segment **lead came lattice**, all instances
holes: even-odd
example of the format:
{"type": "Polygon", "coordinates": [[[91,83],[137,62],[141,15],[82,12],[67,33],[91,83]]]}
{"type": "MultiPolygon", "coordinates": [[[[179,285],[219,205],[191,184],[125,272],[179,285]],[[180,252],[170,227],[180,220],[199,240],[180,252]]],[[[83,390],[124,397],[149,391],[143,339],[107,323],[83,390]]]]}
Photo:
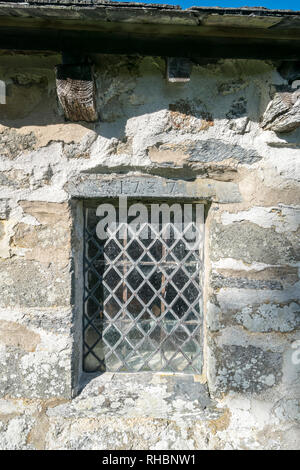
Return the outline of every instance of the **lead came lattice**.
{"type": "MultiPolygon", "coordinates": [[[[84,371],[165,371],[193,373],[201,373],[202,357],[202,292],[201,288],[202,266],[202,246],[190,248],[186,243],[185,234],[191,225],[186,226],[179,232],[172,219],[168,225],[152,226],[149,222],[135,231],[129,227],[125,240],[120,237],[122,224],[117,224],[107,240],[100,240],[96,234],[96,225],[100,219],[96,215],[96,207],[86,207],[84,235],[85,239],[84,268],[84,371]],[[170,238],[163,237],[169,227],[170,238]],[[146,229],[149,238],[143,238],[146,229]]],[[[195,216],[191,223],[195,229],[195,216]]]]}

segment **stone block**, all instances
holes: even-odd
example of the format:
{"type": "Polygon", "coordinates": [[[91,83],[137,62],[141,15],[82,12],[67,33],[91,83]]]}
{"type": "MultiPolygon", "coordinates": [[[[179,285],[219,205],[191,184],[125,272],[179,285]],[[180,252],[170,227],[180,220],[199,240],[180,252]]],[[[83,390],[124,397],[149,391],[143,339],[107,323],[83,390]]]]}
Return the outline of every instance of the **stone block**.
{"type": "Polygon", "coordinates": [[[6,220],[9,214],[9,208],[7,199],[0,199],[0,220],[6,220]]]}
{"type": "Polygon", "coordinates": [[[63,268],[51,263],[47,264],[19,259],[14,258],[10,259],[0,260],[0,269],[1,273],[0,288],[0,307],[7,307],[18,306],[35,307],[66,306],[70,304],[70,274],[68,265],[63,268]]]}
{"type": "Polygon", "coordinates": [[[188,161],[191,162],[217,162],[230,159],[235,160],[240,163],[250,165],[258,161],[262,158],[255,149],[244,148],[239,145],[228,143],[218,139],[206,139],[208,140],[199,141],[190,145],[190,149],[188,151],[189,156],[188,161]]]}
{"type": "Polygon", "coordinates": [[[0,239],[4,237],[5,233],[5,225],[3,221],[0,221],[0,239]]]}
{"type": "Polygon", "coordinates": [[[36,139],[35,135],[31,132],[25,134],[19,133],[14,129],[4,128],[0,134],[0,154],[10,159],[14,159],[23,152],[34,149],[36,143],[36,139]]]}
{"type": "Polygon", "coordinates": [[[44,263],[52,263],[66,266],[70,257],[71,246],[70,245],[70,227],[69,227],[58,221],[57,223],[49,225],[30,225],[22,223],[18,224],[15,228],[15,233],[11,241],[12,247],[17,251],[23,250],[22,251],[26,259],[38,261],[44,263]]]}
{"type": "Polygon", "coordinates": [[[67,349],[59,352],[39,350],[32,352],[27,352],[15,346],[3,346],[1,343],[0,348],[1,375],[0,377],[0,396],[2,397],[40,399],[38,398],[62,397],[71,398],[71,372],[70,357],[71,351],[67,349]]]}
{"type": "Polygon", "coordinates": [[[214,396],[221,396],[230,392],[245,393],[260,393],[267,389],[271,388],[280,383],[282,376],[282,356],[280,353],[266,350],[252,345],[245,345],[227,344],[220,346],[213,345],[211,351],[213,357],[209,365],[212,374],[209,381],[210,385],[210,389],[214,396]]]}
{"type": "Polygon", "coordinates": [[[26,327],[20,324],[13,322],[2,320],[0,320],[0,344],[3,344],[7,346],[12,346],[20,349],[24,351],[31,352],[35,351],[37,346],[40,342],[40,336],[33,331],[31,331],[26,327]]]}
{"type": "Polygon", "coordinates": [[[258,262],[272,265],[291,264],[295,263],[298,259],[298,249],[295,237],[295,245],[291,242],[289,237],[285,234],[278,233],[271,229],[262,228],[257,225],[250,222],[241,222],[225,226],[216,223],[212,225],[210,246],[211,256],[213,260],[218,260],[222,258],[232,258],[249,263],[258,262]]]}
{"type": "Polygon", "coordinates": [[[300,94],[298,90],[292,93],[285,92],[281,93],[276,93],[273,99],[269,104],[263,116],[263,119],[261,125],[265,130],[272,130],[279,133],[292,131],[299,127],[300,127],[300,94]]]}

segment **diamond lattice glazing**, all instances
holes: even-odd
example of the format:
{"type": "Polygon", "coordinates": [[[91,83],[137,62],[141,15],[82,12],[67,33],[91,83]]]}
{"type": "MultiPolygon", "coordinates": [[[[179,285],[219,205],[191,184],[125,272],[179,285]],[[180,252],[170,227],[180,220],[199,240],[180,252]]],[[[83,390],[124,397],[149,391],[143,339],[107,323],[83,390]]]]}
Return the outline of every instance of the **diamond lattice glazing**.
{"type": "Polygon", "coordinates": [[[201,373],[202,357],[202,294],[201,287],[202,265],[202,247],[191,248],[187,245],[185,236],[191,225],[195,227],[195,219],[180,231],[171,219],[167,226],[161,223],[156,226],[146,223],[135,230],[127,225],[127,233],[123,240],[121,235],[123,224],[118,224],[110,232],[107,240],[101,241],[96,234],[96,225],[99,220],[94,207],[86,207],[85,212],[84,294],[84,371],[166,371],[194,373],[201,373]]]}

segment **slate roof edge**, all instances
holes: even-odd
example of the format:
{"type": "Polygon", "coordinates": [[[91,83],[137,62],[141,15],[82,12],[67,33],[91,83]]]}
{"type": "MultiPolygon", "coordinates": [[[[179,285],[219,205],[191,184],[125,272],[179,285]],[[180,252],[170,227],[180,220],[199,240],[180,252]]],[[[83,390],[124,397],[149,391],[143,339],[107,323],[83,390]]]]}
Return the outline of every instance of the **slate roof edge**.
{"type": "Polygon", "coordinates": [[[184,12],[197,12],[207,14],[227,15],[258,16],[300,16],[300,10],[291,10],[269,9],[262,7],[242,7],[238,8],[230,7],[204,7],[193,6],[186,9],[183,9],[178,5],[157,4],[153,3],[149,4],[137,2],[120,2],[97,0],[51,0],[35,0],[21,1],[17,0],[5,1],[0,0],[0,6],[6,6],[27,7],[57,7],[66,9],[69,7],[83,8],[98,7],[118,9],[128,8],[137,9],[169,11],[184,12]]]}
{"type": "Polygon", "coordinates": [[[0,20],[1,48],[15,50],[43,50],[56,51],[76,49],[90,53],[155,55],[171,57],[183,57],[236,58],[272,60],[300,60],[300,11],[280,10],[269,10],[261,7],[247,8],[192,7],[184,10],[177,6],[123,2],[107,2],[99,0],[30,0],[23,2],[14,0],[9,2],[0,0],[0,20]]]}

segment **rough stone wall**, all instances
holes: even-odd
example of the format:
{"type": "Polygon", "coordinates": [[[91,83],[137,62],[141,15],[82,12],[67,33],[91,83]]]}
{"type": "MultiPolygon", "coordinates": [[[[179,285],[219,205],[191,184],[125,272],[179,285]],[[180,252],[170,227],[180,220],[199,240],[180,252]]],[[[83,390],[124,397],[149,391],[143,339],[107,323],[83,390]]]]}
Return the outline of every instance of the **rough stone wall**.
{"type": "Polygon", "coordinates": [[[276,64],[256,61],[221,61],[211,64],[194,65],[189,84],[168,84],[164,78],[165,64],[160,58],[94,56],[99,123],[66,123],[56,97],[54,67],[62,59],[55,55],[2,54],[0,58],[0,79],[6,82],[7,104],[0,107],[0,448],[10,449],[75,448],[114,449],[275,449],[300,448],[300,335],[299,280],[300,162],[300,122],[297,95],[278,111],[278,92],[294,93],[289,84],[289,77],[280,75],[276,64]],[[80,384],[81,314],[80,296],[76,290],[80,277],[80,258],[82,231],[79,206],[73,200],[74,195],[93,196],[92,187],[101,187],[101,181],[140,176],[196,181],[203,200],[210,204],[206,224],[205,291],[205,367],[202,377],[182,378],[191,381],[187,388],[194,391],[192,396],[172,382],[175,377],[156,374],[150,377],[107,374],[80,384]],[[286,112],[288,125],[281,125],[286,112]]]}

